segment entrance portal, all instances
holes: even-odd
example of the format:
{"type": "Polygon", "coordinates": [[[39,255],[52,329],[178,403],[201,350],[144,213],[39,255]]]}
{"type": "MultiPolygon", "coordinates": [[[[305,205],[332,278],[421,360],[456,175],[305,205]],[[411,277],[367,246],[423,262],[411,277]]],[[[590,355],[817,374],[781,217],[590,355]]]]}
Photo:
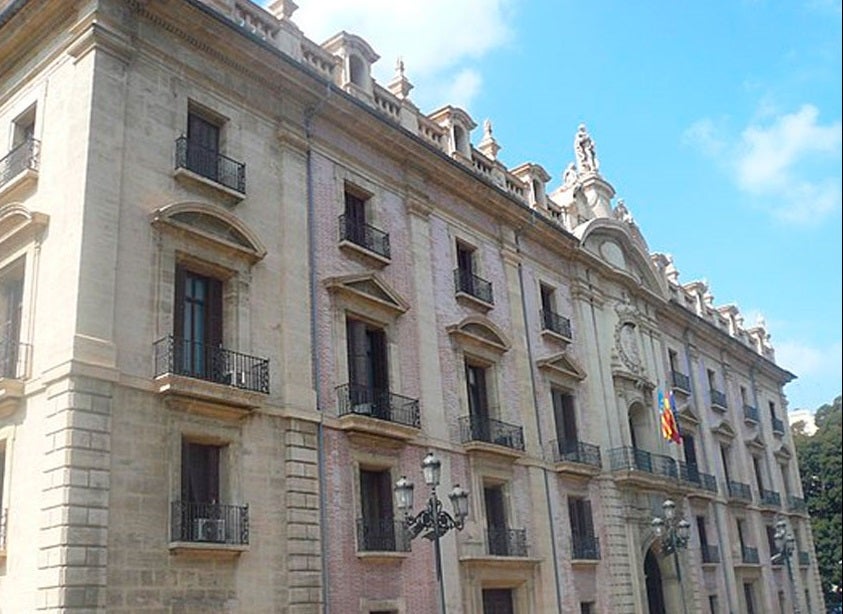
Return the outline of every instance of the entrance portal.
{"type": "Polygon", "coordinates": [[[644,567],[646,590],[649,614],[666,614],[665,603],[662,585],[662,578],[660,566],[656,556],[651,548],[645,556],[644,567]]]}

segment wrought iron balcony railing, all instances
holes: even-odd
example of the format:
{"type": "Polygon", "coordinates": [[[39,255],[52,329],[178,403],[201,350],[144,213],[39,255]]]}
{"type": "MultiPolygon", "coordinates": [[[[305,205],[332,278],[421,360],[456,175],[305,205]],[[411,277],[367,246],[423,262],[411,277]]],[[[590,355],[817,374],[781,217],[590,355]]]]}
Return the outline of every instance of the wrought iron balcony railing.
{"type": "Polygon", "coordinates": [[[571,537],[572,541],[572,559],[579,560],[600,560],[601,556],[598,537],[593,535],[580,535],[574,532],[571,537]]]}
{"type": "Polygon", "coordinates": [[[710,395],[712,406],[719,409],[724,410],[728,408],[726,397],[725,393],[721,391],[714,389],[710,389],[710,395]]]}
{"type": "Polygon", "coordinates": [[[387,390],[380,390],[354,384],[348,384],[337,387],[338,401],[338,415],[342,416],[351,414],[365,416],[420,429],[420,413],[418,400],[392,393],[387,390]]]}
{"type": "Polygon", "coordinates": [[[523,428],[494,419],[477,416],[466,416],[459,419],[460,426],[461,442],[466,443],[476,441],[501,445],[515,450],[524,451],[523,428]]]}
{"type": "Polygon", "coordinates": [[[779,492],[765,489],[759,489],[760,501],[759,500],[760,505],[767,507],[781,507],[781,498],[779,492]]]}
{"type": "Polygon", "coordinates": [[[599,468],[602,468],[602,460],[599,446],[579,441],[562,441],[552,440],[550,445],[554,462],[570,462],[588,465],[599,468]]]}
{"type": "Polygon", "coordinates": [[[0,188],[10,181],[19,174],[27,170],[37,171],[39,169],[40,147],[40,141],[33,139],[27,139],[10,150],[9,153],[0,160],[0,188]]]}
{"type": "Polygon", "coordinates": [[[349,242],[359,246],[384,258],[391,259],[390,242],[390,235],[372,226],[354,219],[343,214],[339,216],[339,240],[349,242]]]}
{"type": "Polygon", "coordinates": [[[514,529],[506,527],[487,527],[487,536],[488,554],[496,556],[527,557],[527,552],[526,529],[514,529]]]}
{"type": "Polygon", "coordinates": [[[718,546],[710,544],[701,544],[701,550],[702,562],[705,564],[711,564],[720,563],[720,555],[718,546]]]}
{"type": "Polygon", "coordinates": [[[730,480],[727,484],[729,496],[733,499],[746,502],[752,502],[752,496],[750,486],[747,484],[730,480]]]}
{"type": "Polygon", "coordinates": [[[167,374],[184,376],[260,393],[269,394],[269,360],[198,342],[170,336],[157,340],[154,345],[156,377],[167,374]]]}
{"type": "Polygon", "coordinates": [[[757,408],[750,405],[744,404],[743,407],[744,416],[744,420],[748,422],[752,422],[757,424],[759,421],[759,413],[757,408]]]}
{"type": "Polygon", "coordinates": [[[18,342],[15,336],[4,337],[2,327],[0,327],[0,379],[4,378],[13,379],[24,379],[28,376],[27,369],[30,348],[29,344],[22,343],[18,342]]]}
{"type": "Polygon", "coordinates": [[[679,477],[680,481],[706,491],[717,493],[717,485],[715,476],[707,473],[701,472],[696,464],[689,464],[682,461],[677,461],[679,468],[679,477]]]}
{"type": "Polygon", "coordinates": [[[213,543],[233,545],[249,545],[249,512],[248,505],[226,505],[215,503],[196,503],[176,501],[172,503],[171,534],[171,540],[181,542],[213,543]]]}
{"type": "Polygon", "coordinates": [[[679,476],[676,461],[668,456],[656,454],[634,447],[622,447],[609,450],[611,471],[634,470],[677,480],[679,476]]]}
{"type": "Polygon", "coordinates": [[[468,271],[460,269],[454,269],[455,292],[467,294],[490,305],[494,304],[492,287],[492,283],[481,278],[468,271]]]}
{"type": "Polygon", "coordinates": [[[205,147],[195,142],[191,142],[187,137],[181,136],[176,141],[175,169],[183,168],[241,194],[246,194],[246,187],[245,164],[220,154],[217,150],[205,147]]]}
{"type": "Polygon", "coordinates": [[[390,517],[374,519],[358,518],[357,523],[357,548],[359,552],[410,552],[410,542],[405,523],[390,517]]]}
{"type": "Polygon", "coordinates": [[[572,339],[572,332],[570,319],[557,314],[549,310],[541,310],[540,313],[543,330],[547,330],[557,334],[568,339],[572,339]]]}
{"type": "Polygon", "coordinates": [[[798,564],[804,567],[810,565],[810,553],[807,551],[798,551],[798,564]]]}
{"type": "Polygon", "coordinates": [[[689,393],[691,389],[690,380],[689,376],[676,370],[671,371],[671,376],[672,384],[673,388],[689,393]]]}
{"type": "Polygon", "coordinates": [[[807,505],[805,499],[800,497],[792,496],[792,495],[787,497],[788,505],[788,510],[794,512],[807,512],[807,505]]]}
{"type": "Polygon", "coordinates": [[[758,549],[754,547],[742,546],[741,549],[741,554],[742,562],[746,564],[759,564],[760,559],[759,558],[758,549]]]}
{"type": "Polygon", "coordinates": [[[6,548],[7,518],[7,510],[4,508],[0,508],[0,551],[4,551],[6,548]]]}
{"type": "Polygon", "coordinates": [[[772,417],[771,420],[772,426],[772,430],[774,434],[783,435],[785,432],[784,423],[782,419],[776,417],[772,417]]]}

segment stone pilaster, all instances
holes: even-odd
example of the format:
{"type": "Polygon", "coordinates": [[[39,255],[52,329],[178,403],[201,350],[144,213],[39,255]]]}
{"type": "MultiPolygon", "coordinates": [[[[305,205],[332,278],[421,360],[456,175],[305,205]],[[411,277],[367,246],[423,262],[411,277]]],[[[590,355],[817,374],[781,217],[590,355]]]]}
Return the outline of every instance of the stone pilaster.
{"type": "Polygon", "coordinates": [[[614,614],[631,614],[635,613],[634,596],[635,587],[632,576],[632,562],[629,555],[629,543],[627,529],[626,507],[621,493],[609,479],[599,481],[599,490],[602,503],[605,522],[605,534],[606,546],[604,558],[608,561],[610,584],[608,588],[610,608],[614,614]]]}

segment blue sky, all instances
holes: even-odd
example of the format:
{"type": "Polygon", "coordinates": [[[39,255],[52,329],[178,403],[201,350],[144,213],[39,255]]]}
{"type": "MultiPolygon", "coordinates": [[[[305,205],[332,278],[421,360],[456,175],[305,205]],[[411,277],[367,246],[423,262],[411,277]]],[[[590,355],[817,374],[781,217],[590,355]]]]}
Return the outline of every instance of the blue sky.
{"type": "MultiPolygon", "coordinates": [[[[528,160],[540,164],[553,176],[549,189],[561,183],[561,172],[573,158],[572,143],[578,123],[585,123],[595,142],[602,172],[635,217],[652,250],[672,254],[682,283],[707,279],[716,305],[738,304],[748,326],[763,316],[777,354],[777,362],[800,377],[786,387],[790,409],[815,409],[841,392],[841,0],[773,1],[648,2],[535,0],[300,0],[293,20],[308,37],[320,43],[342,29],[364,37],[381,57],[373,72],[384,86],[392,78],[397,57],[403,58],[407,77],[415,86],[410,98],[426,113],[448,103],[465,108],[480,126],[488,117],[501,150],[499,157],[509,168],[528,160]]],[[[480,127],[471,136],[476,145],[483,135],[480,127]]]]}

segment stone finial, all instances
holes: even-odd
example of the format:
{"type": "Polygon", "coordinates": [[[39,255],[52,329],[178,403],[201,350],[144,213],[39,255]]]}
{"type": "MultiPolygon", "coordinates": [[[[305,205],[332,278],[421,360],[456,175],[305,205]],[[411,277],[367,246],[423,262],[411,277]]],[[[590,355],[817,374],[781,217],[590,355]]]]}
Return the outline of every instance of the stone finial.
{"type": "Polygon", "coordinates": [[[596,154],[594,142],[588,133],[584,124],[580,124],[574,139],[574,151],[578,173],[588,173],[590,172],[597,173],[599,169],[599,163],[596,154]]]}
{"type": "Polygon", "coordinates": [[[387,87],[388,90],[399,99],[404,100],[408,98],[409,93],[414,87],[406,77],[403,59],[399,57],[396,62],[396,73],[394,77],[387,87]]]}
{"type": "Polygon", "coordinates": [[[285,19],[289,20],[294,12],[299,8],[297,4],[291,0],[276,0],[267,6],[267,10],[271,13],[278,19],[285,19]]]}
{"type": "Polygon", "coordinates": [[[489,158],[493,160],[497,160],[497,155],[501,148],[492,135],[492,125],[490,120],[486,119],[483,124],[484,134],[477,148],[480,151],[489,158]]]}

